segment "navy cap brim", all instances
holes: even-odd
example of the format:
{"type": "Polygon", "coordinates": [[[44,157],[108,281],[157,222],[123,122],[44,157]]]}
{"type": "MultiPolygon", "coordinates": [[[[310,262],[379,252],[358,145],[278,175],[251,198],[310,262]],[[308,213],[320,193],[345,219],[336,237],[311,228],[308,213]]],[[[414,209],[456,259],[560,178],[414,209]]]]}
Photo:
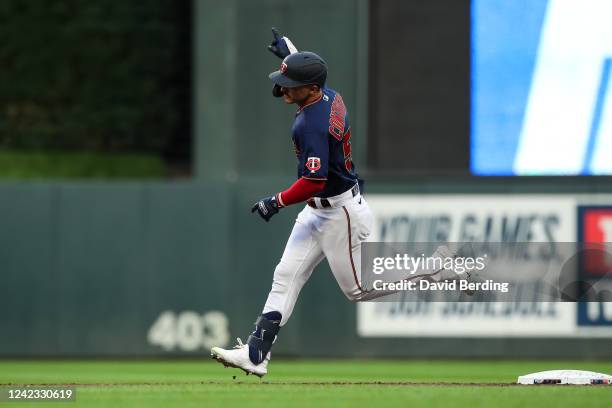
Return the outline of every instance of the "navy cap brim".
{"type": "Polygon", "coordinates": [[[282,87],[288,88],[292,88],[302,86],[307,84],[291,79],[284,75],[279,71],[275,71],[269,74],[269,78],[276,84],[282,87]]]}

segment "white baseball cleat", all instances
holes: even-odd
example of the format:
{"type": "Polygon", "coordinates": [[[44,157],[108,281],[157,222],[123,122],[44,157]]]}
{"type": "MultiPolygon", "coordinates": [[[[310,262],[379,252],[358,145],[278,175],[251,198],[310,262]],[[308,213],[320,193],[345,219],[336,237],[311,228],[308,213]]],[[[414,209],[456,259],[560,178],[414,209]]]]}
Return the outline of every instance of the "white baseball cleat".
{"type": "Polygon", "coordinates": [[[267,374],[267,366],[271,356],[269,351],[263,362],[257,365],[252,363],[249,357],[249,347],[247,344],[243,344],[240,338],[237,339],[238,344],[232,349],[227,350],[219,347],[213,347],[211,350],[211,357],[222,364],[226,367],[240,368],[248,375],[253,374],[261,378],[262,377],[267,374]]]}
{"type": "MultiPolygon", "coordinates": [[[[437,278],[440,280],[464,280],[470,283],[472,283],[478,280],[478,275],[476,272],[475,268],[469,268],[463,267],[461,271],[455,269],[442,269],[436,272],[437,278]]],[[[453,259],[457,257],[457,251],[451,249],[446,246],[439,246],[431,257],[437,257],[443,259],[443,260],[449,258],[453,259]]],[[[471,297],[476,291],[468,287],[468,289],[461,290],[471,297]]]]}

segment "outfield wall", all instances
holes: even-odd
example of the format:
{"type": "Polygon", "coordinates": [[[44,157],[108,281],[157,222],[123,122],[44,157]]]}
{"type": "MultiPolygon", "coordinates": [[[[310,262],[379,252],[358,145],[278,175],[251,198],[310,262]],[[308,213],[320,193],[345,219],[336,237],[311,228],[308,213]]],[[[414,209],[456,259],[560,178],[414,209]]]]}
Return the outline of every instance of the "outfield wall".
{"type": "MultiPolygon", "coordinates": [[[[206,355],[209,345],[233,341],[236,336],[245,337],[262,306],[270,286],[273,268],[280,256],[298,207],[287,209],[267,224],[249,213],[250,204],[264,192],[273,191],[290,179],[254,180],[231,183],[49,183],[7,183],[0,185],[0,264],[3,280],[0,297],[0,356],[46,355],[51,356],[90,355],[120,356],[163,355],[206,355]]],[[[283,329],[275,349],[278,354],[297,356],[465,356],[515,357],[520,356],[612,356],[610,322],[603,308],[595,325],[599,332],[555,333],[543,336],[537,325],[533,325],[533,340],[528,332],[517,336],[505,331],[467,337],[461,332],[434,333],[443,315],[421,316],[416,321],[407,315],[390,322],[388,313],[375,314],[363,320],[365,310],[344,299],[326,264],[320,266],[304,289],[290,323],[283,329]],[[380,329],[385,321],[397,330],[393,334],[380,329]]],[[[577,225],[577,204],[612,204],[612,196],[599,194],[550,194],[545,197],[510,194],[484,197],[466,194],[459,197],[399,193],[422,189],[432,192],[445,186],[437,183],[394,185],[400,207],[384,204],[388,197],[372,194],[387,191],[391,186],[372,182],[369,190],[376,213],[386,217],[380,207],[409,214],[420,202],[428,202],[426,207],[441,214],[457,207],[456,199],[462,200],[464,216],[470,212],[484,221],[497,202],[523,203],[515,208],[535,204],[527,214],[556,215],[566,225],[565,234],[577,225]]],[[[473,193],[480,189],[495,189],[478,183],[463,184],[464,192],[473,193]]],[[[531,188],[509,184],[504,189],[519,191],[531,188]]],[[[486,328],[487,320],[466,321],[486,328]]],[[[589,188],[605,190],[605,184],[589,188]]]]}

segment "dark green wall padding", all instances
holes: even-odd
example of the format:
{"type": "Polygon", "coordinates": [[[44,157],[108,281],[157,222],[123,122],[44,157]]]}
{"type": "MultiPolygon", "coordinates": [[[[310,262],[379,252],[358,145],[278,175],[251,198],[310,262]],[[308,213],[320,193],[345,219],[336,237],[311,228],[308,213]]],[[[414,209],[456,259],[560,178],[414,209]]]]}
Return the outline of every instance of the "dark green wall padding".
{"type": "MultiPolygon", "coordinates": [[[[147,330],[163,310],[223,311],[229,318],[231,337],[246,337],[262,307],[271,284],[273,272],[300,206],[286,208],[268,224],[249,212],[252,202],[265,192],[274,191],[291,179],[274,178],[269,180],[248,179],[233,183],[58,183],[38,184],[6,183],[0,185],[0,266],[2,281],[0,288],[0,356],[76,356],[89,355],[120,356],[164,355],[162,348],[147,344],[147,330]]],[[[283,329],[274,351],[281,355],[304,356],[456,356],[522,357],[568,356],[595,357],[610,356],[609,339],[547,340],[489,339],[362,339],[356,335],[355,305],[345,299],[324,262],[315,272],[303,291],[291,320],[283,329]]],[[[380,186],[372,185],[369,192],[384,191],[380,186]]],[[[204,355],[208,352],[201,348],[195,355],[204,355]]],[[[464,191],[475,191],[465,183],[464,191]]]]}

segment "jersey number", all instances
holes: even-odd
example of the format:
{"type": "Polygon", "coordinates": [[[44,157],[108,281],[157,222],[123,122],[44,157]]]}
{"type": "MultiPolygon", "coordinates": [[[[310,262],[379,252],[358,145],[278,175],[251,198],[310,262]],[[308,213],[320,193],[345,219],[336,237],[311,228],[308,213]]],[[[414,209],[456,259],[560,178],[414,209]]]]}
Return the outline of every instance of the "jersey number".
{"type": "Polygon", "coordinates": [[[345,167],[348,172],[352,172],[351,171],[353,167],[352,160],[351,146],[350,139],[351,135],[350,128],[349,128],[343,137],[342,142],[343,151],[345,167]]]}

